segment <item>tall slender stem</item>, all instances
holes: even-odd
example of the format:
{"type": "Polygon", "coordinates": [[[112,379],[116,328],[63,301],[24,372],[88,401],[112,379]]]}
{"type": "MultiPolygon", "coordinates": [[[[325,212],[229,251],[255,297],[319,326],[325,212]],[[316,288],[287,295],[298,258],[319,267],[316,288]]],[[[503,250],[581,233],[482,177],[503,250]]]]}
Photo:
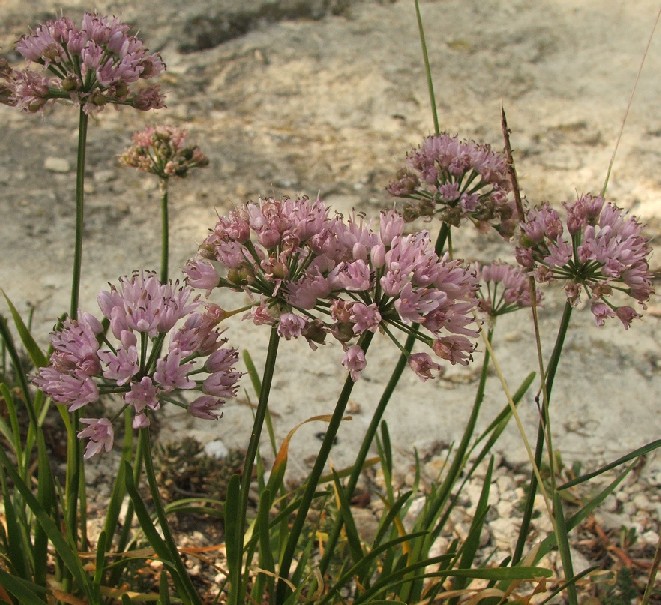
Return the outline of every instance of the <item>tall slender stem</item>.
{"type": "Polygon", "coordinates": [[[425,37],[423,23],[419,6],[419,1],[415,0],[415,7],[420,40],[424,63],[433,119],[435,132],[436,134],[440,134],[440,127],[437,112],[436,100],[433,86],[433,82],[425,37]]]}
{"type": "MultiPolygon", "coordinates": [[[[337,402],[313,468],[306,483],[306,487],[298,509],[297,515],[291,528],[281,560],[278,582],[276,592],[276,604],[281,605],[285,602],[290,590],[285,581],[288,577],[295,550],[317,487],[342,420],[355,382],[352,378],[348,376],[337,402]]],[[[373,333],[368,331],[360,337],[359,344],[365,353],[368,349],[373,337],[373,333]]]]}
{"type": "Polygon", "coordinates": [[[172,558],[172,563],[189,597],[187,602],[197,605],[202,605],[200,598],[192,582],[185,566],[180,556],[173,536],[170,530],[162,500],[159,491],[156,477],[153,465],[149,432],[148,428],[140,428],[139,438],[145,454],[144,459],[144,468],[157,517],[162,533],[165,542],[172,558]]]}
{"type": "Polygon", "coordinates": [[[75,241],[74,252],[73,271],[71,292],[70,319],[76,319],[79,305],[79,294],[81,273],[83,246],[84,212],[84,188],[86,144],[88,121],[88,117],[81,107],[79,113],[78,145],[77,156],[76,189],[75,241]]]}
{"type": "MultiPolygon", "coordinates": [[[[80,442],[77,437],[80,425],[80,411],[75,411],[72,416],[72,421],[67,434],[67,465],[66,490],[68,506],[67,513],[68,532],[77,544],[79,500],[82,505],[80,509],[81,527],[86,523],[86,512],[83,508],[86,501],[84,467],[80,442]]],[[[81,106],[79,110],[79,122],[75,195],[76,200],[74,254],[72,278],[70,311],[69,315],[71,319],[76,319],[79,305],[79,299],[83,246],[84,214],[84,189],[86,145],[88,122],[88,117],[81,106]]],[[[82,537],[85,542],[86,531],[84,527],[82,537]]]]}
{"type": "MultiPolygon", "coordinates": [[[[407,364],[408,358],[413,349],[416,340],[416,336],[419,326],[415,325],[405,341],[404,348],[379,401],[368,428],[355,461],[346,489],[348,500],[352,496],[358,481],[364,463],[388,404],[407,364]]],[[[319,567],[322,576],[326,571],[343,525],[343,517],[339,514],[329,535],[326,551],[320,562],[319,567]]],[[[451,226],[444,222],[439,232],[435,247],[437,255],[441,256],[446,242],[450,233],[451,226]]]]}
{"type": "Polygon", "coordinates": [[[168,280],[169,252],[169,210],[168,205],[169,199],[168,179],[160,179],[160,187],[161,197],[162,238],[161,255],[160,280],[164,285],[168,280]]]}
{"type": "MultiPolygon", "coordinates": [[[[259,446],[259,442],[268,407],[270,391],[275,368],[280,337],[277,332],[277,327],[273,326],[271,330],[258,404],[253,425],[251,436],[247,450],[241,478],[238,537],[239,543],[238,552],[242,552],[244,539],[249,492],[254,463],[259,446]]],[[[241,581],[241,565],[230,571],[230,594],[228,602],[231,605],[244,605],[244,587],[241,581]]]]}
{"type": "MultiPolygon", "coordinates": [[[[555,344],[546,373],[544,386],[546,393],[546,405],[541,408],[537,439],[534,459],[535,465],[538,469],[542,462],[544,447],[548,409],[550,403],[552,388],[570,321],[572,310],[571,304],[567,301],[564,308],[555,344]]],[[[521,559],[528,534],[534,506],[534,502],[538,486],[537,476],[533,471],[523,512],[522,523],[512,559],[512,565],[516,565],[521,559]]]]}
{"type": "MultiPolygon", "coordinates": [[[[366,458],[387,406],[397,385],[407,363],[408,355],[403,352],[400,356],[389,380],[379,401],[368,428],[353,466],[346,489],[347,499],[351,498],[358,482],[366,458]]],[[[319,570],[322,576],[326,573],[332,555],[343,525],[343,517],[338,514],[333,527],[330,533],[324,555],[319,564],[319,570]]],[[[417,324],[405,340],[404,351],[409,353],[412,351],[418,329],[417,324]]]]}

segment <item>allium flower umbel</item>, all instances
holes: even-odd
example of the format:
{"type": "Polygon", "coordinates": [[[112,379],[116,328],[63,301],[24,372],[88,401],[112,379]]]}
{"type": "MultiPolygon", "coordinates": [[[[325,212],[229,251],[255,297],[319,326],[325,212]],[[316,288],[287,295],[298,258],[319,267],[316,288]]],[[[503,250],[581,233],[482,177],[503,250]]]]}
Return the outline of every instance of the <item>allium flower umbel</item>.
{"type": "Polygon", "coordinates": [[[126,150],[120,157],[120,162],[127,166],[136,168],[145,172],[152,173],[165,180],[171,177],[186,177],[192,168],[208,166],[208,159],[202,152],[198,146],[185,146],[187,131],[169,126],[160,126],[158,127],[149,127],[133,135],[133,145],[126,150]]]}
{"type": "MultiPolygon", "coordinates": [[[[200,257],[190,262],[185,270],[190,286],[210,290],[217,286],[246,291],[254,303],[247,317],[255,323],[276,326],[279,334],[286,339],[304,337],[314,350],[329,334],[341,343],[346,351],[343,363],[355,381],[365,366],[364,358],[355,347],[360,334],[380,330],[395,339],[395,332],[410,333],[414,324],[420,324],[418,338],[430,346],[437,355],[453,363],[467,364],[474,346],[472,339],[477,334],[471,313],[475,303],[476,279],[459,262],[438,258],[427,232],[403,235],[404,219],[395,212],[382,213],[378,227],[374,229],[352,214],[346,221],[341,215],[331,217],[324,203],[303,197],[298,199],[268,200],[248,204],[219,219],[213,231],[202,245],[200,257]]],[[[441,367],[426,359],[415,358],[411,367],[422,377],[429,377],[430,370],[441,367]]]]}
{"type": "MultiPolygon", "coordinates": [[[[532,302],[528,277],[520,268],[506,263],[495,262],[480,267],[476,264],[475,269],[480,280],[480,290],[478,294],[478,309],[493,318],[515,311],[521,308],[531,306],[532,302]]],[[[537,304],[541,303],[541,293],[537,290],[536,295],[537,304]]]]}
{"type": "MultiPolygon", "coordinates": [[[[220,408],[225,400],[235,395],[240,374],[235,368],[238,357],[237,351],[227,346],[217,326],[226,314],[216,305],[203,305],[192,297],[192,289],[173,283],[161,284],[155,274],[144,272],[119,279],[120,284],[98,294],[98,303],[104,318],[110,322],[107,334],[98,318],[82,312],[77,320],[68,320],[50,336],[53,349],[48,365],[40,369],[33,382],[57,402],[74,411],[98,400],[105,395],[121,396],[124,406],[134,412],[133,428],[149,427],[151,415],[166,401],[187,408],[190,414],[202,418],[219,418],[220,408]],[[182,391],[200,392],[200,396],[188,405],[181,395],[182,391]]],[[[90,439],[86,452],[87,457],[112,447],[112,422],[105,418],[96,420],[87,418],[84,422],[89,425],[77,436],[90,439]]]]}
{"type": "Polygon", "coordinates": [[[69,100],[82,107],[86,113],[97,113],[107,105],[126,105],[145,110],[164,107],[163,98],[157,86],[142,86],[141,82],[159,75],[166,68],[158,53],[150,53],[136,36],[129,35],[129,26],[112,17],[105,17],[86,12],[79,27],[70,19],[63,17],[44,23],[18,41],[15,49],[27,60],[41,65],[45,70],[41,73],[29,70],[11,72],[5,77],[12,91],[11,103],[26,111],[35,112],[43,108],[46,103],[59,99],[69,100]]]}
{"type": "Polygon", "coordinates": [[[617,291],[641,303],[643,307],[653,292],[648,261],[651,250],[648,240],[642,235],[641,226],[636,219],[599,196],[587,194],[565,205],[567,215],[566,230],[558,212],[546,204],[530,210],[521,228],[516,254],[518,262],[527,270],[533,271],[540,282],[563,281],[568,299],[572,304],[577,304],[583,295],[589,300],[597,325],[603,325],[606,318],[616,317],[628,328],[632,320],[640,315],[630,306],[618,304],[613,298],[617,291]]]}
{"type": "Polygon", "coordinates": [[[439,215],[440,220],[457,227],[463,218],[467,218],[481,228],[491,225],[504,237],[511,237],[516,223],[516,209],[508,194],[510,186],[505,154],[493,152],[489,146],[461,140],[454,136],[443,133],[427,137],[420,147],[407,153],[406,167],[399,171],[396,179],[388,185],[387,190],[391,195],[409,200],[404,207],[404,215],[407,220],[414,220],[419,217],[439,215]]]}

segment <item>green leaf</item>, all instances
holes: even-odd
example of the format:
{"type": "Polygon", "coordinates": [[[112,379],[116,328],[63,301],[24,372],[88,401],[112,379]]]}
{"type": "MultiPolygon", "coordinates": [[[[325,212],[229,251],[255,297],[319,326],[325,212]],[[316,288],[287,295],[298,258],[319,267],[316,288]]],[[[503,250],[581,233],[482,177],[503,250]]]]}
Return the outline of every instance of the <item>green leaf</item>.
{"type": "MultiPolygon", "coordinates": [[[[271,542],[271,535],[269,529],[269,515],[272,503],[271,492],[267,487],[261,494],[257,512],[256,527],[259,543],[259,565],[261,569],[274,574],[275,572],[275,564],[271,542]]],[[[274,579],[273,575],[259,574],[255,581],[255,589],[252,594],[253,600],[258,603],[262,602],[265,588],[267,594],[273,594],[274,579]]]]}
{"type": "Polygon", "coordinates": [[[364,576],[364,569],[370,566],[372,562],[376,560],[378,556],[385,552],[390,552],[393,548],[399,544],[411,541],[424,535],[424,531],[396,538],[385,543],[365,555],[362,560],[352,566],[348,569],[336,579],[334,584],[328,591],[318,605],[324,605],[331,602],[333,597],[353,576],[364,576]]]}
{"type": "Polygon", "coordinates": [[[45,588],[9,574],[4,571],[0,570],[0,583],[4,588],[18,599],[21,605],[44,605],[46,601],[37,595],[41,594],[45,596],[47,592],[45,588]]]}
{"type": "MultiPolygon", "coordinates": [[[[553,511],[556,523],[558,545],[564,571],[565,578],[570,581],[574,576],[574,572],[573,565],[569,543],[568,530],[564,514],[562,501],[559,494],[556,490],[553,494],[553,511]]],[[[567,594],[570,605],[578,605],[578,597],[575,584],[570,582],[567,586],[567,594]]]]}
{"type": "Polygon", "coordinates": [[[29,546],[16,516],[15,504],[12,500],[7,484],[4,473],[0,473],[0,485],[3,495],[6,529],[7,552],[6,552],[13,575],[26,579],[29,577],[29,563],[27,557],[29,550],[29,546]]]}
{"type": "MultiPolygon", "coordinates": [[[[472,565],[476,554],[479,547],[481,534],[488,509],[488,500],[493,469],[494,460],[492,455],[484,480],[480,496],[467,537],[463,546],[459,566],[468,570],[472,565]]],[[[464,589],[468,585],[467,578],[457,578],[453,584],[453,589],[460,590],[464,589]]],[[[458,601],[458,596],[449,602],[455,605],[458,601]]]]}
{"type": "Polygon", "coordinates": [[[241,477],[235,474],[229,479],[227,490],[227,496],[225,506],[225,537],[227,564],[229,572],[231,592],[235,593],[240,590],[242,558],[241,538],[239,535],[241,508],[241,477]]]}
{"type": "Polygon", "coordinates": [[[56,551],[79,585],[86,593],[89,599],[91,595],[91,587],[89,579],[76,552],[60,533],[59,529],[18,474],[3,449],[0,448],[0,462],[7,472],[32,512],[54,546],[56,551]]]}
{"type": "MultiPolygon", "coordinates": [[[[566,530],[571,531],[589,516],[617,487],[634,467],[634,462],[628,467],[621,474],[593,498],[577,512],[566,521],[566,530]]],[[[556,546],[556,538],[555,534],[551,533],[536,547],[534,562],[538,561],[547,554],[556,546]]]]}
{"type": "Polygon", "coordinates": [[[100,594],[100,589],[101,583],[105,569],[105,563],[107,544],[108,541],[106,532],[102,530],[99,536],[96,547],[97,550],[96,555],[96,560],[95,571],[93,580],[93,584],[96,597],[98,598],[100,594]]]}
{"type": "Polygon", "coordinates": [[[39,368],[47,365],[48,361],[46,357],[37,344],[30,332],[30,331],[23,321],[14,305],[8,297],[4,290],[0,290],[5,298],[20,338],[35,367],[39,368]]]}
{"type": "Polygon", "coordinates": [[[339,511],[344,521],[346,534],[354,563],[357,563],[364,558],[364,553],[361,544],[360,539],[351,510],[350,504],[339,478],[335,472],[334,474],[335,492],[339,500],[339,511]]]}
{"type": "MultiPolygon", "coordinates": [[[[38,477],[37,498],[46,513],[51,518],[57,507],[54,486],[54,481],[49,459],[46,450],[43,433],[39,432],[37,439],[38,463],[38,477]]],[[[44,586],[46,583],[48,559],[48,537],[45,531],[40,525],[35,528],[34,549],[34,578],[37,583],[44,586]]]]}
{"type": "Polygon", "coordinates": [[[125,477],[126,487],[134,507],[135,513],[142,529],[149,543],[163,563],[171,569],[171,574],[179,595],[184,602],[190,605],[192,602],[187,596],[187,591],[186,586],[179,574],[174,563],[171,559],[171,553],[165,541],[161,537],[152,521],[150,516],[135,484],[133,477],[133,471],[129,462],[125,460],[125,477]]]}
{"type": "Polygon", "coordinates": [[[388,510],[387,514],[382,519],[373,542],[372,548],[376,548],[384,538],[389,529],[392,529],[392,525],[394,521],[398,516],[400,511],[406,502],[411,496],[413,492],[409,491],[400,495],[391,507],[386,503],[388,510]]]}
{"type": "Polygon", "coordinates": [[[604,466],[590,473],[585,474],[562,485],[557,488],[559,490],[564,490],[583,483],[589,480],[623,464],[646,454],[660,447],[661,447],[661,439],[659,439],[647,444],[604,466]]]}
{"type": "Polygon", "coordinates": [[[167,572],[165,568],[161,572],[159,582],[159,605],[170,605],[171,603],[169,593],[167,578],[167,572]]]}

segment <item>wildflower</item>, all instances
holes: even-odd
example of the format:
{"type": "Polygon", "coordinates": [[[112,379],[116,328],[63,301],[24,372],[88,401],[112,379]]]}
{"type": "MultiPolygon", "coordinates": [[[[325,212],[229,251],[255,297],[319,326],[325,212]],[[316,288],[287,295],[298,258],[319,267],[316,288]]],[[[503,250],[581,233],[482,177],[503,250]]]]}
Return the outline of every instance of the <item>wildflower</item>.
{"type": "Polygon", "coordinates": [[[349,371],[351,378],[354,382],[358,380],[362,371],[366,366],[366,361],[365,354],[359,345],[353,345],[348,347],[342,361],[342,365],[349,371]]]}
{"type": "MultiPolygon", "coordinates": [[[[477,334],[471,312],[475,303],[476,277],[458,262],[440,258],[435,254],[428,232],[404,235],[404,219],[396,212],[382,213],[377,229],[353,214],[346,219],[339,215],[331,217],[324,203],[303,197],[295,200],[268,199],[246,205],[219,219],[214,229],[200,247],[200,255],[186,266],[190,284],[199,283],[199,276],[213,272],[218,286],[247,292],[254,304],[244,318],[259,324],[277,326],[278,333],[286,339],[304,337],[314,350],[330,334],[341,343],[345,352],[343,363],[355,381],[364,367],[357,340],[367,332],[382,331],[398,343],[395,333],[409,334],[414,323],[423,328],[415,331],[417,338],[431,347],[437,339],[450,335],[462,336],[453,342],[452,354],[442,352],[443,358],[453,363],[466,363],[474,347],[472,340],[477,334]]],[[[422,377],[437,367],[430,363],[423,371],[421,358],[414,358],[413,369],[422,377]]]]}
{"type": "MultiPolygon", "coordinates": [[[[521,308],[531,306],[531,296],[528,278],[520,268],[501,262],[495,262],[481,267],[476,264],[475,269],[483,285],[479,292],[478,309],[491,317],[495,317],[509,313],[521,308]]],[[[541,303],[541,292],[536,292],[537,303],[541,303]]]]}
{"type": "MultiPolygon", "coordinates": [[[[161,284],[154,273],[143,272],[119,279],[120,284],[98,294],[98,303],[104,317],[109,323],[109,333],[105,334],[101,323],[90,314],[81,313],[78,320],[68,320],[50,336],[53,349],[48,365],[40,369],[32,382],[58,403],[66,405],[71,412],[108,395],[115,394],[122,396],[123,407],[134,411],[133,428],[149,427],[151,415],[166,401],[187,407],[190,414],[204,418],[218,418],[213,412],[227,399],[234,396],[241,373],[234,369],[239,355],[235,349],[225,346],[226,342],[217,326],[226,315],[215,305],[203,305],[192,297],[191,289],[175,283],[161,284]],[[204,394],[189,406],[174,398],[182,392],[196,390],[204,394]]],[[[79,433],[78,437],[90,439],[85,456],[89,457],[112,446],[112,425],[110,420],[87,419],[88,427],[79,433]]]]}
{"type": "Polygon", "coordinates": [[[429,354],[425,353],[415,353],[410,355],[409,354],[408,364],[419,377],[424,381],[425,381],[434,377],[432,373],[434,371],[441,372],[443,367],[434,362],[429,354]]]}
{"type": "Polygon", "coordinates": [[[78,105],[88,114],[98,113],[107,105],[126,105],[145,110],[164,107],[162,95],[156,86],[139,87],[139,82],[159,75],[166,68],[158,53],[150,53],[136,36],[128,35],[129,26],[112,17],[104,17],[94,13],[85,13],[80,28],[71,20],[63,17],[41,24],[32,32],[22,37],[16,44],[16,50],[28,61],[40,64],[46,71],[46,77],[29,70],[11,73],[5,77],[12,92],[11,103],[26,111],[39,111],[47,103],[58,99],[69,100],[78,105]]]}
{"type": "Polygon", "coordinates": [[[461,140],[445,133],[427,137],[419,148],[408,153],[406,167],[398,172],[397,178],[388,185],[387,190],[393,196],[409,200],[404,207],[404,216],[408,221],[420,217],[438,215],[441,220],[453,226],[459,226],[462,219],[467,218],[482,229],[491,224],[503,237],[511,237],[516,225],[516,212],[514,204],[508,197],[510,185],[505,154],[493,152],[489,146],[461,140]]]}
{"type": "Polygon", "coordinates": [[[185,146],[187,131],[169,126],[160,126],[158,127],[149,127],[133,135],[133,145],[126,150],[119,158],[123,165],[136,168],[145,172],[152,173],[165,180],[172,176],[181,178],[186,177],[192,168],[208,166],[208,159],[197,146],[185,146]]]}
{"type": "Polygon", "coordinates": [[[81,418],[80,422],[89,426],[77,434],[78,438],[83,439],[89,439],[84,455],[85,460],[89,458],[105,449],[106,452],[111,451],[114,437],[112,423],[106,418],[97,419],[93,418],[81,418]]]}
{"type": "Polygon", "coordinates": [[[527,270],[534,271],[537,278],[542,282],[564,281],[568,300],[575,306],[584,294],[589,301],[597,324],[602,326],[606,318],[617,317],[627,329],[632,320],[640,315],[629,305],[621,306],[612,301],[613,294],[617,291],[638,301],[643,307],[653,292],[648,260],[651,250],[648,240],[643,237],[640,223],[600,196],[587,194],[565,205],[567,216],[567,234],[558,212],[547,204],[531,210],[521,228],[516,254],[518,262],[527,270]]]}

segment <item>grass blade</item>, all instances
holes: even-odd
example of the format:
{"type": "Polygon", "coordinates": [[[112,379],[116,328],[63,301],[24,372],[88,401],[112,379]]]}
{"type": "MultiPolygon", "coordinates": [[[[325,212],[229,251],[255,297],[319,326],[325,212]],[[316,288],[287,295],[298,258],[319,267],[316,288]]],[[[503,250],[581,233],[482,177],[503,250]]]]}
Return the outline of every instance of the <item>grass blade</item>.
{"type": "Polygon", "coordinates": [[[659,439],[647,444],[604,466],[590,473],[585,474],[566,483],[565,483],[557,488],[559,490],[563,490],[585,482],[623,464],[646,454],[660,447],[661,447],[661,439],[659,439]]]}
{"type": "Polygon", "coordinates": [[[44,605],[46,601],[40,598],[37,593],[45,595],[47,591],[42,587],[17,577],[12,576],[4,571],[0,570],[0,585],[4,587],[7,591],[16,597],[21,605],[44,605]]]}
{"type": "Polygon", "coordinates": [[[47,358],[41,350],[32,336],[28,327],[26,326],[17,310],[7,295],[4,290],[0,290],[5,298],[21,341],[36,368],[44,367],[48,362],[47,358]]]}
{"type": "Polygon", "coordinates": [[[578,605],[578,596],[575,584],[571,581],[574,577],[574,571],[568,537],[569,537],[569,531],[567,527],[563,509],[562,501],[558,492],[556,490],[553,495],[554,507],[554,514],[556,522],[557,537],[559,550],[566,580],[568,580],[567,589],[567,594],[570,605],[578,605]]]}
{"type": "Polygon", "coordinates": [[[91,598],[91,587],[89,578],[83,569],[82,564],[75,551],[62,535],[57,526],[44,509],[41,504],[18,474],[4,451],[0,448],[0,463],[9,475],[30,509],[54,546],[59,556],[71,573],[80,587],[86,592],[87,596],[91,598]]]}

